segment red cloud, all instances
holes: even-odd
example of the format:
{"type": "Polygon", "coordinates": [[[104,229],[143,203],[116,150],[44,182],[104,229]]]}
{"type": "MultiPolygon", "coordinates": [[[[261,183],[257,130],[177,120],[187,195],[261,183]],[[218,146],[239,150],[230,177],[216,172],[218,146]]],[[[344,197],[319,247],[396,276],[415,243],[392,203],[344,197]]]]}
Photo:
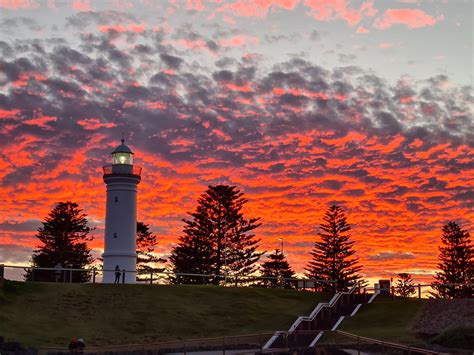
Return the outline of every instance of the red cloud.
{"type": "Polygon", "coordinates": [[[19,112],[20,114],[20,110],[15,109],[13,110],[4,110],[0,109],[0,119],[9,119],[14,117],[18,115],[19,112]]]}
{"type": "Polygon", "coordinates": [[[402,8],[404,9],[390,9],[386,10],[382,16],[376,19],[374,23],[374,27],[381,29],[387,29],[396,24],[404,25],[411,29],[414,29],[428,26],[432,26],[438,22],[443,20],[445,16],[441,15],[435,18],[429,15],[422,10],[418,9],[402,8]]]}
{"type": "Polygon", "coordinates": [[[95,130],[103,127],[108,128],[116,127],[117,125],[114,123],[110,122],[102,123],[100,119],[96,118],[86,118],[82,120],[79,120],[77,123],[83,127],[87,130],[95,130]]]}

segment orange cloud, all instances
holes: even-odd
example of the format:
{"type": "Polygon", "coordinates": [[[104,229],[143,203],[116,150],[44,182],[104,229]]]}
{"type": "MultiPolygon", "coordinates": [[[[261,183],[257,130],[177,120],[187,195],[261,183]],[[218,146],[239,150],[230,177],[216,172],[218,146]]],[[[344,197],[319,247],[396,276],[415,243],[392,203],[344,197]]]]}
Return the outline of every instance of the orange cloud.
{"type": "Polygon", "coordinates": [[[101,122],[101,120],[97,118],[86,118],[78,121],[78,124],[83,127],[87,130],[94,130],[105,127],[106,128],[110,128],[118,126],[114,123],[110,122],[101,122]]]}

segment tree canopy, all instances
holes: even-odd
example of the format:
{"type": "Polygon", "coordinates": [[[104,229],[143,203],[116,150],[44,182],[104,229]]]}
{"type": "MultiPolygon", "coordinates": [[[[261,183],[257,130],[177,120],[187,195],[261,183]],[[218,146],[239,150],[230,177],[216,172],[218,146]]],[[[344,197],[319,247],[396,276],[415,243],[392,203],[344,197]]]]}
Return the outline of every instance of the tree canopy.
{"type": "Polygon", "coordinates": [[[205,279],[193,277],[180,278],[177,282],[196,283],[212,283],[217,284],[223,279],[223,275],[232,275],[233,278],[251,274],[256,270],[256,263],[263,253],[257,251],[259,240],[252,231],[260,226],[259,218],[244,218],[243,208],[247,201],[243,196],[244,195],[236,186],[222,185],[210,186],[199,198],[195,212],[189,213],[191,219],[183,219],[184,225],[183,234],[179,239],[178,245],[173,248],[169,259],[172,264],[172,270],[177,273],[193,273],[214,274],[214,277],[205,279]]]}
{"type": "MultiPolygon", "coordinates": [[[[94,239],[90,235],[91,229],[88,225],[87,216],[79,207],[77,203],[68,201],[58,203],[45,219],[38,231],[36,235],[40,242],[33,254],[31,260],[32,267],[45,268],[53,268],[58,266],[76,269],[83,268],[92,263],[91,250],[86,243],[94,239]]],[[[55,281],[59,271],[35,270],[34,272],[28,271],[25,277],[28,280],[41,281],[55,281]]],[[[91,276],[89,272],[77,272],[67,273],[61,272],[60,277],[61,280],[67,279],[73,282],[85,282],[89,280],[91,276]]]]}
{"type": "Polygon", "coordinates": [[[151,272],[157,272],[162,270],[164,268],[157,268],[156,264],[166,263],[166,259],[155,256],[155,249],[158,244],[158,239],[157,235],[152,233],[148,224],[146,224],[143,222],[137,221],[137,237],[136,242],[137,264],[137,278],[140,280],[148,277],[151,272]],[[146,274],[146,276],[140,277],[140,275],[143,275],[146,274]]]}
{"type": "Polygon", "coordinates": [[[363,281],[359,273],[361,267],[358,263],[358,259],[354,256],[355,252],[353,248],[355,242],[351,240],[350,227],[347,222],[345,214],[341,206],[333,205],[327,209],[327,210],[320,225],[319,240],[315,242],[314,247],[310,254],[311,259],[306,268],[307,276],[316,279],[325,281],[321,285],[323,290],[332,292],[335,288],[339,291],[347,291],[349,287],[357,282],[363,281]]]}
{"type": "Polygon", "coordinates": [[[277,248],[273,253],[268,255],[267,259],[261,266],[261,275],[264,279],[261,281],[260,285],[264,287],[275,287],[292,288],[292,283],[283,279],[294,278],[294,272],[291,268],[284,254],[277,248]]]}
{"type": "Polygon", "coordinates": [[[439,248],[439,262],[438,266],[440,270],[435,277],[436,281],[432,283],[432,287],[435,291],[430,294],[437,298],[453,298],[474,297],[474,287],[466,285],[462,286],[453,284],[463,284],[474,283],[474,250],[471,241],[469,232],[462,229],[456,222],[452,221],[443,226],[441,240],[442,244],[439,248]]]}

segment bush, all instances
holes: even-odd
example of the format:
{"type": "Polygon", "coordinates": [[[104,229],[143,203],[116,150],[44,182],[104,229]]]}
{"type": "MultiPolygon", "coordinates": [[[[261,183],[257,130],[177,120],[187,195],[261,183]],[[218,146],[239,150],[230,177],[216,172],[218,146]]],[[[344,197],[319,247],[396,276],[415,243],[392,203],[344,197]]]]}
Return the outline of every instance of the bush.
{"type": "Polygon", "coordinates": [[[431,340],[432,343],[438,344],[447,347],[466,349],[474,349],[474,327],[461,327],[454,327],[448,329],[431,340]]]}

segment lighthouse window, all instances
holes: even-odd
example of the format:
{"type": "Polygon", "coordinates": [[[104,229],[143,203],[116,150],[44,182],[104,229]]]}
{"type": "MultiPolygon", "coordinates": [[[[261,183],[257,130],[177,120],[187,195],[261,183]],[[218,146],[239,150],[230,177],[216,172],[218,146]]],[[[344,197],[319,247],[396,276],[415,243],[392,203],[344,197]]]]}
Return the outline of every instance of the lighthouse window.
{"type": "Polygon", "coordinates": [[[122,152],[118,152],[113,154],[113,164],[120,164],[133,165],[133,157],[131,153],[122,152]]]}
{"type": "Polygon", "coordinates": [[[118,202],[118,198],[119,197],[115,196],[115,202],[118,202]]]}
{"type": "Polygon", "coordinates": [[[117,233],[113,233],[113,237],[116,238],[117,238],[117,233]]]}

